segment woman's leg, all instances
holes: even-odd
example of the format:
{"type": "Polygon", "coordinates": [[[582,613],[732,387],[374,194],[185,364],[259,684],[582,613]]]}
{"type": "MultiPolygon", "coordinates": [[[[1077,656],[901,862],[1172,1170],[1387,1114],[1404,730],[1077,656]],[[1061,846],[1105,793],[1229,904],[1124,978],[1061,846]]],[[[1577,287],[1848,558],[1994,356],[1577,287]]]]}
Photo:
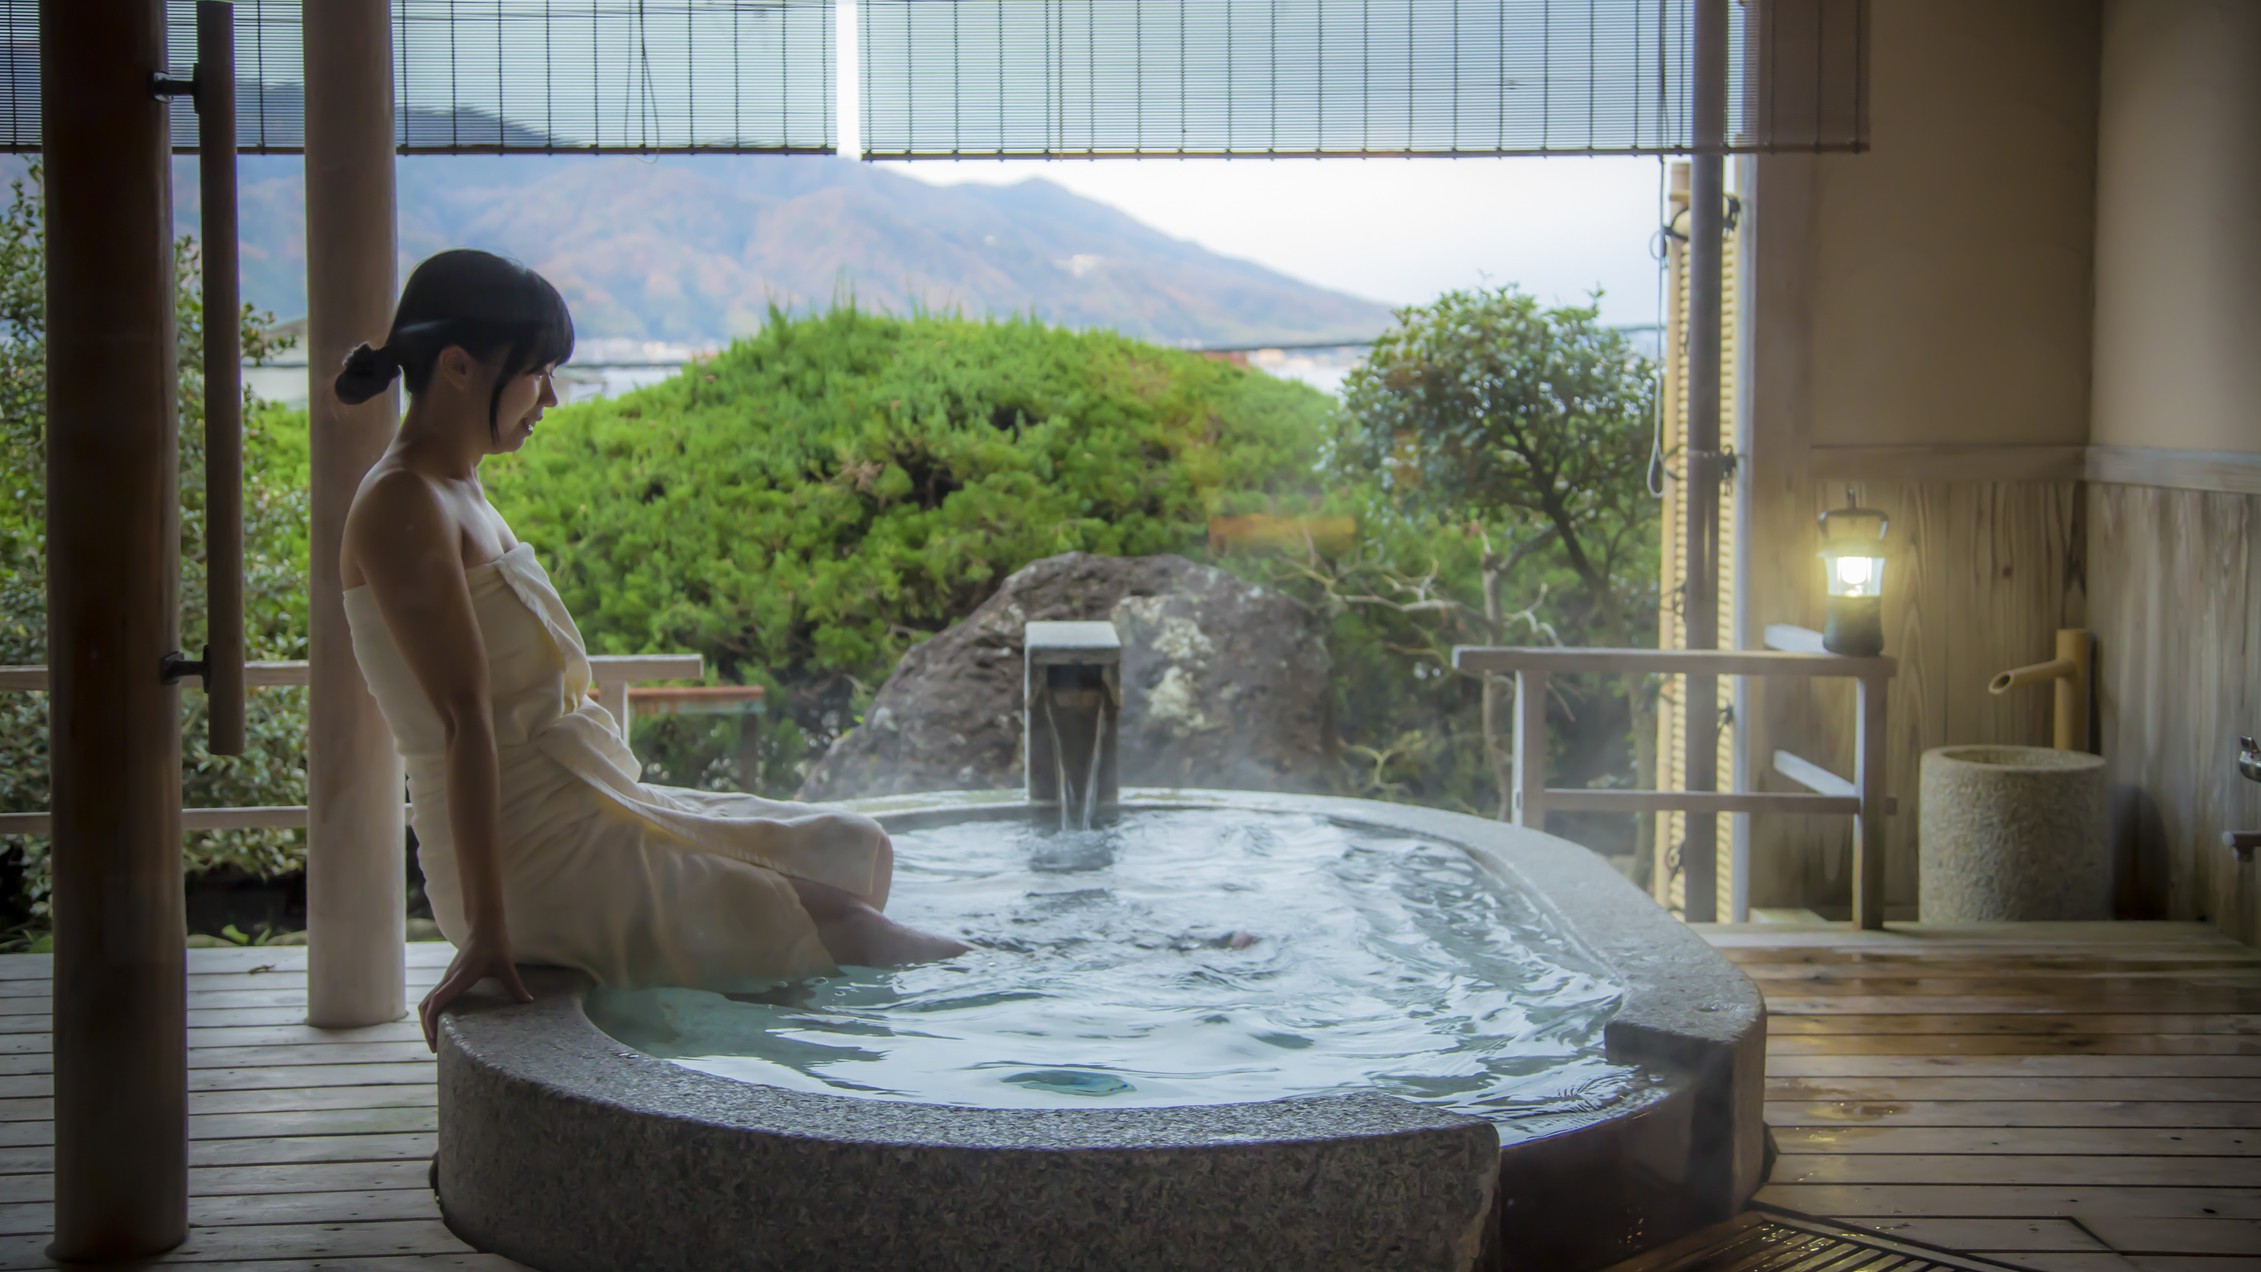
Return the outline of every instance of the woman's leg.
{"type": "MultiPolygon", "coordinates": [[[[939,960],[967,952],[971,947],[957,940],[910,929],[886,917],[865,898],[826,884],[789,877],[828,952],[837,963],[884,967],[939,960]]],[[[879,893],[884,900],[884,884],[879,893]]]]}

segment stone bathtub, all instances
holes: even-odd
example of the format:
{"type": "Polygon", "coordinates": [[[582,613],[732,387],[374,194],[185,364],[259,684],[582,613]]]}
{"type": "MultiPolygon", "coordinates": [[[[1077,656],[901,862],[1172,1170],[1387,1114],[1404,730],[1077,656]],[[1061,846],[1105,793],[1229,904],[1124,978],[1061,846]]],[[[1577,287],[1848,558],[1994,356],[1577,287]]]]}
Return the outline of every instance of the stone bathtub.
{"type": "MultiPolygon", "coordinates": [[[[527,969],[537,1002],[519,1006],[486,989],[464,997],[441,1021],[437,1187],[447,1223],[469,1243],[542,1269],[695,1268],[1537,1268],[1569,1272],[1601,1266],[1735,1212],[1757,1187],[1762,1172],[1764,1007],[1752,982],[1590,852],[1561,840],[1461,814],[1365,801],[1239,792],[1128,790],[1123,810],[1200,808],[1315,817],[1459,847],[1484,870],[1542,899],[1555,923],[1616,975],[1623,992],[1602,1033],[1608,1059],[1645,1075],[1639,1095],[1593,1110],[1551,1114],[1504,1137],[1494,1121],[1375,1090],[1183,1107],[993,1108],[877,1100],[760,1085],[707,1074],[634,1050],[590,1021],[587,978],[557,969],[527,969]]],[[[854,804],[897,831],[1029,815],[1018,791],[902,797],[854,804]]]]}

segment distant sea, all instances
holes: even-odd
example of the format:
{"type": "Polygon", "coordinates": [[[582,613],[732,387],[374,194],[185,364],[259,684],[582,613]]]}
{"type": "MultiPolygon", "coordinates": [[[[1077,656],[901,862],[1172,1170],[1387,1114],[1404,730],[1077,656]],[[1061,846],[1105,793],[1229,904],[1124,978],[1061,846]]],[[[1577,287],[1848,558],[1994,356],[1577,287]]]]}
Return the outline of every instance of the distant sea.
{"type": "MultiPolygon", "coordinates": [[[[677,373],[691,359],[686,355],[677,360],[642,359],[619,362],[585,362],[577,358],[565,368],[555,383],[562,403],[612,397],[660,382],[677,373]]],[[[309,399],[308,369],[303,362],[244,367],[244,379],[262,399],[292,407],[303,407],[309,399]]],[[[1261,365],[1252,357],[1250,365],[1282,378],[1302,381],[1329,394],[1339,396],[1343,380],[1356,363],[1355,359],[1331,360],[1298,353],[1273,365],[1261,365]]]]}
{"type": "MultiPolygon", "coordinates": [[[[713,349],[657,342],[599,340],[585,342],[557,380],[561,401],[567,403],[615,396],[665,380],[695,358],[712,353],[713,349]]],[[[1362,362],[1365,350],[1357,345],[1307,349],[1255,349],[1242,352],[1248,366],[1281,378],[1300,381],[1339,399],[1347,374],[1362,362]]],[[[261,367],[245,366],[245,379],[263,399],[291,406],[303,406],[308,399],[307,367],[302,363],[279,363],[261,367]]],[[[1658,333],[1654,327],[1625,327],[1639,353],[1652,358],[1658,357],[1658,333]]]]}

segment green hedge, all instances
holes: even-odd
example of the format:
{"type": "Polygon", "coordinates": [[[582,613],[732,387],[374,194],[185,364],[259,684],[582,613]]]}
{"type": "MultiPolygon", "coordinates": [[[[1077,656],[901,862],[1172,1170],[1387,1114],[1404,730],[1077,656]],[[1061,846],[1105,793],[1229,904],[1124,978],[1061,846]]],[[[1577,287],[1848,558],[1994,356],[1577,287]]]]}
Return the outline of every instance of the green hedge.
{"type": "Polygon", "coordinates": [[[696,651],[708,658],[711,681],[768,685],[771,707],[745,766],[692,760],[713,746],[674,736],[730,727],[669,721],[648,740],[654,770],[665,778],[788,794],[799,784],[798,762],[848,726],[905,649],[964,616],[1017,568],[1071,549],[1103,554],[1199,553],[1211,513],[1316,504],[1323,456],[1342,426],[1333,400],[1305,386],[1116,335],[937,315],[893,317],[847,308],[804,319],[773,312],[765,330],[662,384],[615,399],[552,410],[524,450],[483,468],[492,501],[540,553],[595,653],[696,651]]]}

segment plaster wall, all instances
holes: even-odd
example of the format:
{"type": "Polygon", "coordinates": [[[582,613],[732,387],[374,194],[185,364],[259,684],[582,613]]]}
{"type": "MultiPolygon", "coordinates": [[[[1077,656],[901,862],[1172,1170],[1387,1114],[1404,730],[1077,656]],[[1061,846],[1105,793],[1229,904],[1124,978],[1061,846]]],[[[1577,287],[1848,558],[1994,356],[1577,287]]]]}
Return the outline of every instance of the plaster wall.
{"type": "Polygon", "coordinates": [[[2094,0],[1897,0],[1871,6],[1871,152],[1813,159],[1810,440],[1817,446],[1952,444],[2080,444],[2088,440],[2098,19],[2094,0]]]}
{"type": "Polygon", "coordinates": [[[2249,0],[2106,0],[2102,12],[2095,249],[2093,442],[2098,445],[2261,454],[2261,231],[2261,5],[2249,0]]]}

